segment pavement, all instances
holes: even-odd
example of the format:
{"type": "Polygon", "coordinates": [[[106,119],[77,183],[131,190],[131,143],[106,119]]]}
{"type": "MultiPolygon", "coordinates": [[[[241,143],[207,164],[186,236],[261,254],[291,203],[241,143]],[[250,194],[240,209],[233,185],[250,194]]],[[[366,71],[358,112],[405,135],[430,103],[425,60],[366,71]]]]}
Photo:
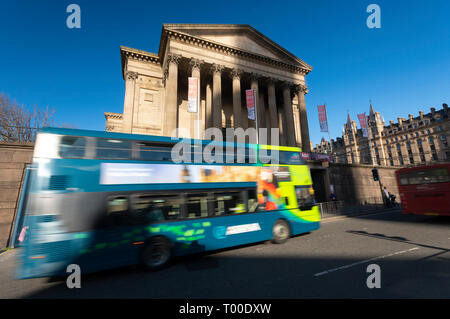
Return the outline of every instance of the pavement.
{"type": "Polygon", "coordinates": [[[284,244],[258,243],[198,256],[185,257],[175,260],[170,267],[157,272],[148,273],[137,267],[129,267],[81,276],[81,288],[68,289],[65,281],[51,281],[47,278],[16,280],[14,274],[16,250],[8,250],[0,255],[0,298],[190,298],[259,299],[270,298],[384,298],[450,298],[450,219],[445,217],[403,215],[399,209],[392,209],[372,214],[328,219],[322,221],[320,230],[291,238],[284,244]],[[379,288],[368,288],[368,282],[379,282],[379,288]],[[380,274],[374,281],[374,273],[380,274]]]}

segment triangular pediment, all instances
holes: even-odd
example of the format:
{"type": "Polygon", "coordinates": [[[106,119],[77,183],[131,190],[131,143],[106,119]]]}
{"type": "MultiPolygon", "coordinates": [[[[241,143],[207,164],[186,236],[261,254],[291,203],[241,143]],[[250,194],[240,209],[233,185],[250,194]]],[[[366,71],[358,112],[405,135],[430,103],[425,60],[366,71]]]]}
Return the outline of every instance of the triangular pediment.
{"type": "Polygon", "coordinates": [[[256,30],[248,25],[206,24],[165,24],[163,28],[177,32],[180,32],[195,37],[203,39],[229,47],[249,52],[287,63],[301,66],[310,69],[310,66],[256,30]]]}

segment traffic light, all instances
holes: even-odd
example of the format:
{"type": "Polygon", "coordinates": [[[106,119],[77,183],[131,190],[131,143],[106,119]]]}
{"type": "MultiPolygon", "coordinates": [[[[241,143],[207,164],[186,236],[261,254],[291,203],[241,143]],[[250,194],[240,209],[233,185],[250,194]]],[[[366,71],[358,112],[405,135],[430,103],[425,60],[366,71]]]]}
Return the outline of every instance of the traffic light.
{"type": "Polygon", "coordinates": [[[372,169],[373,179],[375,181],[379,181],[379,179],[378,170],[375,168],[372,169]]]}

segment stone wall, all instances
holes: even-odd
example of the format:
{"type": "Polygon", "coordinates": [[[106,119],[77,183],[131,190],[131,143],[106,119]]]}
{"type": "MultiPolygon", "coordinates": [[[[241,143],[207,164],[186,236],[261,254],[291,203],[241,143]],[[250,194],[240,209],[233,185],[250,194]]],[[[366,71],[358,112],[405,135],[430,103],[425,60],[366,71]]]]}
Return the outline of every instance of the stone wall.
{"type": "Polygon", "coordinates": [[[12,229],[12,225],[19,201],[20,190],[23,181],[26,163],[27,164],[31,163],[33,152],[33,143],[20,143],[0,142],[0,249],[5,248],[12,229]]]}
{"type": "MultiPolygon", "coordinates": [[[[379,182],[373,180],[372,170],[373,166],[360,164],[350,164],[330,163],[329,170],[329,176],[330,184],[334,186],[336,194],[338,200],[343,200],[347,202],[375,203],[373,202],[382,203],[382,200],[379,182]]],[[[388,191],[397,197],[397,203],[400,199],[395,175],[395,171],[401,167],[393,167],[377,166],[378,171],[381,183],[383,187],[385,186],[388,191]]]]}

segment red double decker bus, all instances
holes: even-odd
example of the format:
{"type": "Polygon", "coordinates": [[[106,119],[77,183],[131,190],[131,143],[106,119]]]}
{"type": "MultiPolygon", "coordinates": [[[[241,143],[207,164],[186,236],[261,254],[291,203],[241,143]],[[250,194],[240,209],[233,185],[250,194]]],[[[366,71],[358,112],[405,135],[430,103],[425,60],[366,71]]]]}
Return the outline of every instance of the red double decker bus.
{"type": "Polygon", "coordinates": [[[403,208],[403,213],[408,214],[431,215],[445,215],[450,216],[450,162],[443,164],[439,164],[416,167],[404,168],[396,171],[396,175],[398,187],[403,208]]]}

